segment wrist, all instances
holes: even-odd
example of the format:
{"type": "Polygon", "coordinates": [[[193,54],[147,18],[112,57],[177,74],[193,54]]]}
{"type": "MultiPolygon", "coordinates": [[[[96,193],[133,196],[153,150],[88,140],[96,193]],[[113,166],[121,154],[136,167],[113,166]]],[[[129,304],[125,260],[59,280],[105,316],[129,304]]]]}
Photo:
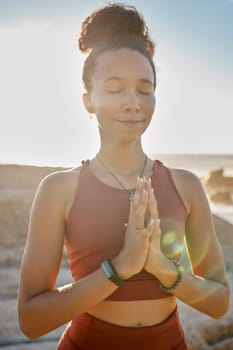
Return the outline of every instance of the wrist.
{"type": "Polygon", "coordinates": [[[112,282],[119,287],[124,285],[127,281],[121,278],[117,273],[114,266],[113,265],[111,261],[107,259],[108,260],[104,260],[101,264],[101,267],[103,271],[104,272],[106,277],[112,282]]]}
{"type": "Polygon", "coordinates": [[[149,266],[151,271],[147,271],[152,274],[159,280],[163,283],[164,281],[164,285],[167,282],[171,282],[171,284],[175,281],[177,276],[177,272],[176,268],[172,262],[172,260],[167,257],[161,252],[161,253],[157,255],[157,259],[153,259],[153,266],[149,266]]]}
{"type": "Polygon", "coordinates": [[[160,288],[165,292],[169,293],[176,289],[181,282],[183,277],[183,268],[181,264],[177,260],[173,259],[167,259],[166,264],[167,262],[167,270],[164,270],[160,277],[158,277],[159,281],[160,288]]]}
{"type": "Polygon", "coordinates": [[[111,259],[111,261],[113,265],[116,272],[121,279],[126,280],[132,276],[126,271],[125,266],[125,265],[121,256],[119,255],[111,259]]]}
{"type": "Polygon", "coordinates": [[[172,264],[170,264],[170,262],[168,258],[161,252],[157,252],[156,255],[154,254],[153,258],[147,259],[146,268],[147,271],[153,275],[158,279],[163,278],[164,273],[167,274],[171,273],[175,271],[172,264]]]}

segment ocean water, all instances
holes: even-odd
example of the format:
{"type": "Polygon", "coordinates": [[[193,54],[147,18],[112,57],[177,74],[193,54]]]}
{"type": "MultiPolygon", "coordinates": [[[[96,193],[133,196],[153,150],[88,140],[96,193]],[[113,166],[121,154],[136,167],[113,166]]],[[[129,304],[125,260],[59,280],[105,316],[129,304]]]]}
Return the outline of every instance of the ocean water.
{"type": "Polygon", "coordinates": [[[233,176],[233,154],[175,154],[161,154],[157,155],[151,155],[152,158],[161,160],[164,164],[170,167],[186,169],[192,171],[198,175],[198,176],[202,176],[207,174],[211,171],[220,169],[224,169],[224,174],[227,175],[233,176]]]}

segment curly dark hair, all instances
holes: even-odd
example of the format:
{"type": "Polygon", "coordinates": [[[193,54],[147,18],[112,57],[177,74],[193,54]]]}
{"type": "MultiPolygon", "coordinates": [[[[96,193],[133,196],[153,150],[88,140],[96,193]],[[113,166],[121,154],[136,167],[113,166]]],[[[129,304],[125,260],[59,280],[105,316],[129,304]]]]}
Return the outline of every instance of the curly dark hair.
{"type": "Polygon", "coordinates": [[[100,9],[95,11],[91,15],[86,18],[82,24],[82,30],[78,41],[81,52],[89,54],[84,64],[82,80],[87,91],[91,91],[91,77],[95,68],[96,61],[100,53],[104,51],[116,50],[120,48],[129,48],[140,52],[149,60],[154,74],[154,89],[156,85],[156,74],[153,59],[155,48],[154,42],[150,39],[147,26],[142,15],[133,6],[129,6],[118,3],[111,3],[100,9]]]}

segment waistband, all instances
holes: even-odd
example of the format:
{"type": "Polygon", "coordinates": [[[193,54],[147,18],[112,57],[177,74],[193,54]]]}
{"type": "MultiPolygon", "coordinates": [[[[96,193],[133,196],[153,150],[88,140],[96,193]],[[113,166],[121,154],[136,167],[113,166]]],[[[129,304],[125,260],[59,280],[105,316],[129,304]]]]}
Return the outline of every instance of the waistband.
{"type": "Polygon", "coordinates": [[[141,336],[144,337],[151,334],[156,335],[154,334],[159,334],[164,331],[173,326],[178,320],[178,312],[176,307],[169,317],[161,323],[155,325],[139,327],[139,326],[130,327],[113,324],[105,321],[100,320],[91,315],[87,313],[82,314],[78,320],[78,324],[80,321],[84,323],[83,324],[95,326],[95,330],[103,331],[107,333],[111,331],[112,335],[115,331],[117,336],[126,334],[135,338],[140,339],[141,336]]]}
{"type": "Polygon", "coordinates": [[[179,321],[177,307],[168,318],[159,324],[142,327],[128,327],[112,324],[98,319],[87,313],[83,314],[76,319],[72,321],[70,326],[66,331],[66,337],[64,337],[64,343],[66,347],[59,347],[58,350],[69,349],[73,349],[73,347],[69,348],[67,344],[75,345],[77,349],[92,350],[103,349],[120,350],[118,349],[137,350],[141,349],[148,350],[160,349],[167,350],[187,350],[187,345],[185,341],[184,334],[179,321]]]}

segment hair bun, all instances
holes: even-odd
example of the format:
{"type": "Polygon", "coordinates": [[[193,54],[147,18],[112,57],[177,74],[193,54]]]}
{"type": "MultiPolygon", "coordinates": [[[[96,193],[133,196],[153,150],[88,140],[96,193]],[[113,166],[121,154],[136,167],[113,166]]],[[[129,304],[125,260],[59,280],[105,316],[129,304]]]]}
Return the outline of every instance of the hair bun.
{"type": "Polygon", "coordinates": [[[87,53],[94,49],[107,45],[111,42],[122,43],[136,40],[140,40],[148,51],[153,55],[154,51],[154,45],[148,35],[148,29],[143,18],[133,6],[127,6],[120,4],[110,4],[94,12],[83,21],[81,34],[79,40],[79,47],[82,53],[87,53]]]}

